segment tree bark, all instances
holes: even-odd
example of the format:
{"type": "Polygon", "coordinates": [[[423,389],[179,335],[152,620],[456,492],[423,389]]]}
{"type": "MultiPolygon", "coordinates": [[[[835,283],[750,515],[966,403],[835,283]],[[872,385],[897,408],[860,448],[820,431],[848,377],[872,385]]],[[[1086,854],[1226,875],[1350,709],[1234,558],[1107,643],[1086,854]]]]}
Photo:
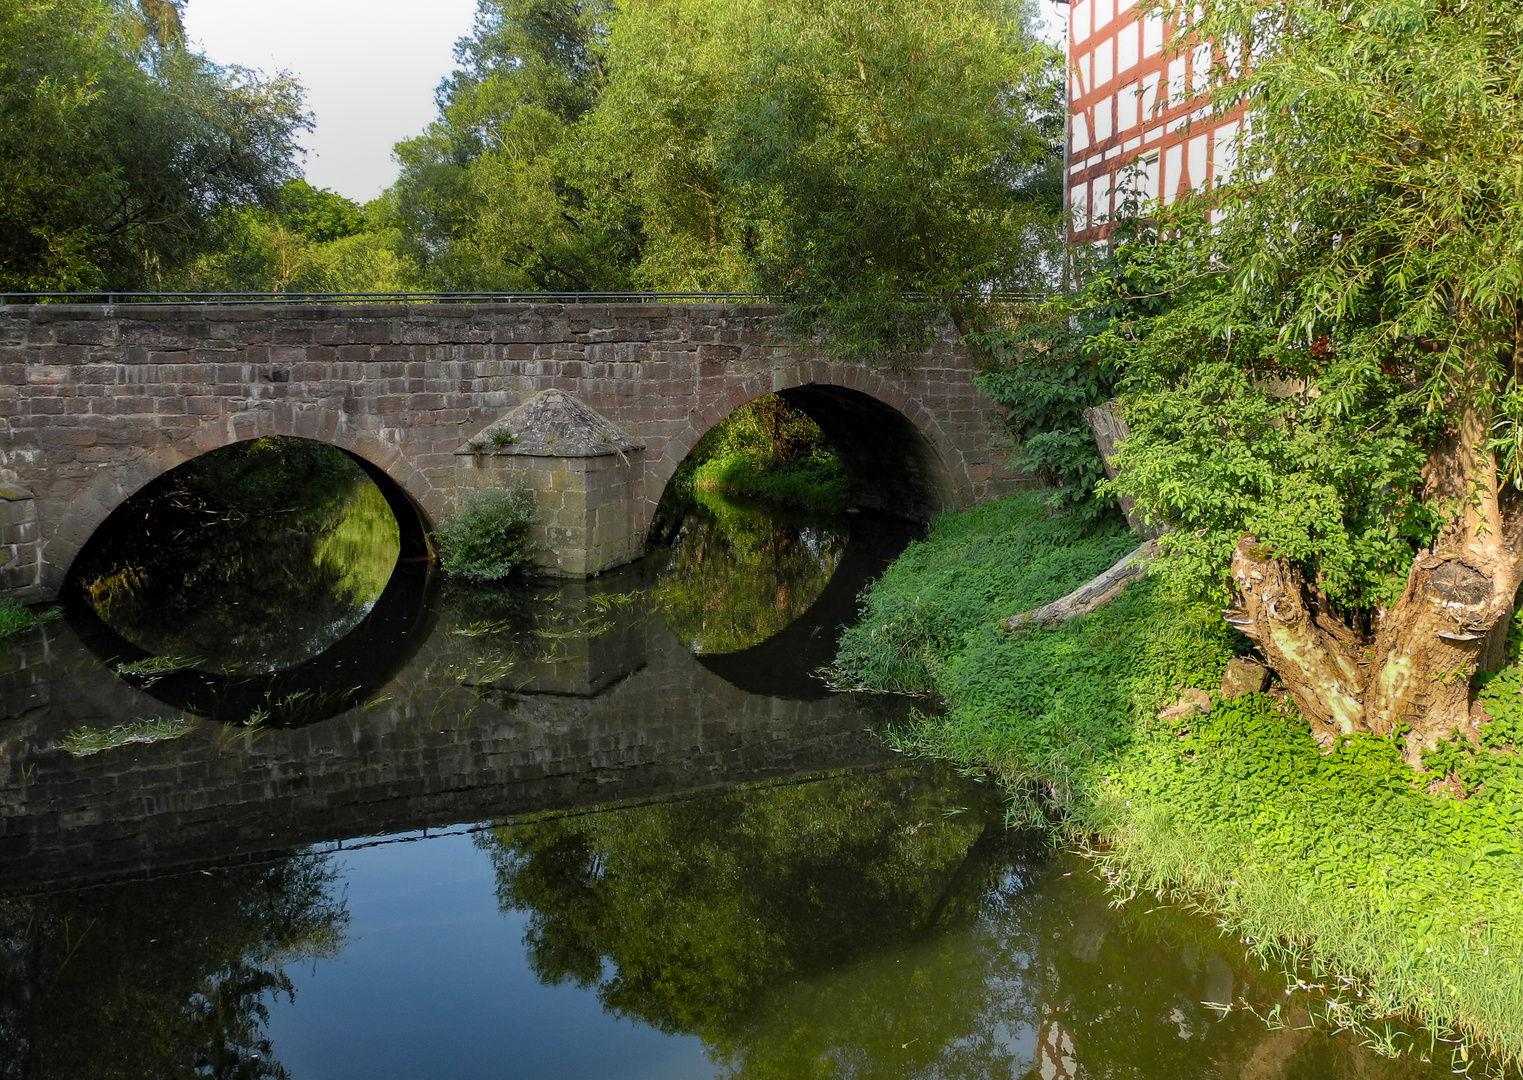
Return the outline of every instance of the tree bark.
{"type": "MultiPolygon", "coordinates": [[[[1102,464],[1107,477],[1114,480],[1118,474],[1113,459],[1118,447],[1129,433],[1126,423],[1112,410],[1112,402],[1107,402],[1084,410],[1083,417],[1090,429],[1100,455],[1102,464]]],[[[1134,499],[1130,496],[1119,496],[1118,501],[1121,509],[1133,531],[1150,539],[1157,539],[1165,530],[1160,527],[1148,527],[1134,507],[1134,499]]]]}
{"type": "Polygon", "coordinates": [[[1145,576],[1148,563],[1157,551],[1157,539],[1148,541],[1121,559],[1105,572],[1066,595],[1042,607],[1001,619],[999,625],[1006,632],[1051,625],[1090,613],[1114,599],[1131,580],[1145,576]]]}
{"type": "Polygon", "coordinates": [[[1462,406],[1459,429],[1434,449],[1424,473],[1424,502],[1447,507],[1449,519],[1431,550],[1420,551],[1413,560],[1403,592],[1391,607],[1376,613],[1369,633],[1348,624],[1333,611],[1321,591],[1296,568],[1249,536],[1240,538],[1231,565],[1238,603],[1225,617],[1256,643],[1323,745],[1351,733],[1403,734],[1405,760],[1420,771],[1422,752],[1455,735],[1475,738],[1477,721],[1471,712],[1470,681],[1475,672],[1499,666],[1505,656],[1505,641],[1523,571],[1523,518],[1505,516],[1495,459],[1486,442],[1491,417],[1475,404],[1462,406]]]}

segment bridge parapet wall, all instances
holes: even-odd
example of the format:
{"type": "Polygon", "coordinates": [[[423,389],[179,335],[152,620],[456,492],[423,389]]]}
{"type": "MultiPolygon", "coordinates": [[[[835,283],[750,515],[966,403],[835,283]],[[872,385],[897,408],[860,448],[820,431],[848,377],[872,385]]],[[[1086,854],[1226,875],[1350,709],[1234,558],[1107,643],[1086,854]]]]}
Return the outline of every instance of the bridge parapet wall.
{"type": "MultiPolygon", "coordinates": [[[[858,468],[853,498],[866,509],[917,515],[979,501],[1030,483],[1010,468],[1014,450],[999,410],[974,387],[975,362],[946,335],[902,372],[832,362],[817,345],[791,340],[776,329],[776,309],[761,305],[680,303],[443,303],[372,305],[13,305],[0,308],[0,474],[35,497],[8,502],[0,545],[11,556],[0,564],[0,596],[34,600],[55,596],[76,554],[111,511],[142,485],[193,456],[238,441],[275,434],[316,439],[344,448],[386,471],[430,522],[450,512],[463,485],[460,455],[465,444],[531,395],[552,388],[571,394],[643,444],[638,475],[623,485],[631,504],[612,516],[641,538],[668,479],[704,431],[746,401],[777,390],[861,396],[904,418],[903,431],[924,443],[904,472],[929,493],[900,490],[858,468]]],[[[607,553],[639,548],[601,536],[571,573],[598,572],[607,553]]],[[[856,459],[883,458],[878,449],[856,459]]]]}

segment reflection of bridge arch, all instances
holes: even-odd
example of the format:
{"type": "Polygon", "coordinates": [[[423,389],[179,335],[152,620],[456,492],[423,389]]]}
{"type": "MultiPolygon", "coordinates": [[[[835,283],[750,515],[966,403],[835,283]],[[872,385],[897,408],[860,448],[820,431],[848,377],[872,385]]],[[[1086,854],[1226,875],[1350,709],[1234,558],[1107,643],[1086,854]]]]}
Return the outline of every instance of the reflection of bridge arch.
{"type": "Polygon", "coordinates": [[[794,369],[773,371],[767,387],[758,394],[754,383],[733,386],[705,407],[684,432],[668,441],[662,458],[653,464],[651,490],[656,502],[673,474],[705,433],[748,402],[772,392],[810,417],[821,429],[842,462],[851,484],[852,505],[899,519],[927,521],[948,507],[964,505],[973,500],[973,484],[963,457],[925,406],[876,371],[853,367],[835,372],[841,382],[809,381],[805,364],[794,369]]]}
{"type": "Polygon", "coordinates": [[[397,519],[403,557],[426,553],[430,518],[422,503],[431,493],[425,479],[397,449],[365,433],[334,425],[323,431],[290,410],[258,410],[203,423],[192,435],[138,457],[124,468],[99,470],[93,480],[68,502],[56,534],[47,545],[48,564],[56,579],[52,591],[60,589],[73,563],[100,526],[136,492],[190,460],[240,442],[272,436],[298,437],[324,443],[344,451],[376,484],[397,519]]]}

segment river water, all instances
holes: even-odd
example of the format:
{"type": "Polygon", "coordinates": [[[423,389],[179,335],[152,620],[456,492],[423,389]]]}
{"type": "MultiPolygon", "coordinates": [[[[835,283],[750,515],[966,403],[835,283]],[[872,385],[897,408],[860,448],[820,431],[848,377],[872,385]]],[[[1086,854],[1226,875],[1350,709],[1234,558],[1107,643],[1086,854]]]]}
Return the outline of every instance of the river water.
{"type": "Polygon", "coordinates": [[[425,562],[400,560],[397,528],[373,484],[331,459],[284,448],[273,484],[265,461],[228,459],[163,481],[126,505],[82,557],[64,617],[0,645],[0,1080],[179,1077],[404,1078],[1186,1078],[1403,1078],[1449,1074],[1414,1061],[1379,1058],[1352,1038],[1303,1029],[1304,1010],[1208,920],[1144,899],[1114,908],[1089,863],[1005,827],[999,791],[937,763],[898,758],[875,736],[911,703],[829,693],[816,677],[859,591],[911,537],[906,528],[856,517],[824,520],[708,498],[668,531],[643,563],[593,581],[471,589],[440,581],[425,562]],[[218,485],[247,493],[230,505],[218,485]]]}

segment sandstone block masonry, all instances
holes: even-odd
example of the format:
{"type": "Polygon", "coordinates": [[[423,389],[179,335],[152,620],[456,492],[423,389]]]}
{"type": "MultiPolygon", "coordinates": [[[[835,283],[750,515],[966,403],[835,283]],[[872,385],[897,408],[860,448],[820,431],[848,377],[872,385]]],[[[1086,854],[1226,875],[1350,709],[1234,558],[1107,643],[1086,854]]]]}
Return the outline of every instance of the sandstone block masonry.
{"type": "Polygon", "coordinates": [[[423,529],[451,511],[460,488],[491,480],[469,447],[536,393],[561,390],[615,427],[633,449],[559,469],[568,484],[595,479],[592,492],[541,491],[558,524],[588,513],[579,548],[551,568],[567,574],[593,574],[638,552],[666,482],[703,432],[746,401],[776,391],[814,416],[835,443],[852,477],[854,502],[862,509],[916,519],[995,496],[1028,483],[1009,466],[1015,450],[998,409],[972,383],[977,363],[947,335],[901,371],[832,362],[816,344],[791,340],[776,330],[776,310],[760,305],[684,304],[426,304],[375,305],[0,305],[0,485],[15,494],[0,501],[0,596],[39,601],[56,595],[75,556],[109,514],[142,485],[192,457],[241,440],[271,435],[304,436],[342,447],[394,482],[393,507],[413,508],[423,529]]]}

